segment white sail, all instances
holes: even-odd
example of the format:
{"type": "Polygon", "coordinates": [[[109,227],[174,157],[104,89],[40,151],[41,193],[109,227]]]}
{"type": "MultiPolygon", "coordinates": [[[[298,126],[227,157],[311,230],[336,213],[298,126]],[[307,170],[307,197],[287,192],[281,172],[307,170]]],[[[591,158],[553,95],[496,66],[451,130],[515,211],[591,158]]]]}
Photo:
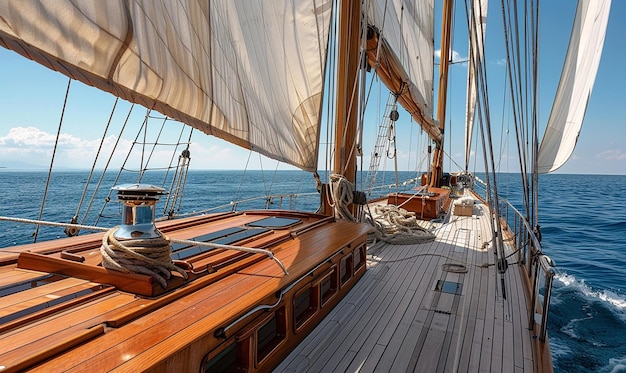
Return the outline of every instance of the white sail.
{"type": "Polygon", "coordinates": [[[0,44],[70,77],[158,111],[217,137],[307,170],[315,170],[317,166],[318,138],[325,60],[332,4],[330,0],[304,1],[291,0],[219,1],[184,0],[175,1],[163,0],[93,0],[71,1],[7,0],[0,3],[0,44]]]}
{"type": "Polygon", "coordinates": [[[434,45],[434,0],[415,1],[411,0],[377,0],[371,2],[367,10],[368,14],[368,24],[376,29],[379,33],[378,37],[383,43],[379,49],[377,43],[372,44],[368,41],[368,52],[370,64],[377,68],[377,72],[389,89],[397,94],[401,94],[398,100],[403,107],[411,114],[431,137],[435,139],[441,139],[441,132],[433,119],[433,83],[434,61],[433,57],[434,45]]]}
{"type": "Polygon", "coordinates": [[[433,106],[433,72],[434,66],[433,53],[434,7],[433,0],[424,1],[400,0],[385,1],[377,0],[369,7],[368,22],[382,31],[382,36],[394,53],[406,75],[407,81],[411,86],[411,93],[416,102],[424,107],[425,113],[432,118],[433,106]]]}
{"type": "Polygon", "coordinates": [[[473,2],[471,20],[469,26],[469,52],[466,106],[465,139],[465,170],[468,170],[471,150],[471,146],[477,94],[476,67],[481,68],[484,57],[484,43],[488,4],[488,0],[478,0],[473,2]]]}
{"type": "Polygon", "coordinates": [[[581,0],[579,2],[565,62],[555,99],[545,132],[540,146],[537,163],[538,173],[549,173],[561,167],[570,157],[576,144],[601,57],[610,8],[611,0],[581,0]]]}

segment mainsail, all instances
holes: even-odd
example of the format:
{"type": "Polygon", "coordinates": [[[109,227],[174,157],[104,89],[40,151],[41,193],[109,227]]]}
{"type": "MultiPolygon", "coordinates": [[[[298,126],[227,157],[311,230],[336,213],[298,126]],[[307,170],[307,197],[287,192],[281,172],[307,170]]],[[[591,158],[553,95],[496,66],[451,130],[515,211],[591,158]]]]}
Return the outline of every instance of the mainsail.
{"type": "Polygon", "coordinates": [[[388,88],[398,96],[398,101],[412,116],[432,139],[440,141],[442,136],[438,126],[433,119],[433,82],[434,60],[433,56],[434,46],[434,5],[433,0],[418,1],[410,0],[394,0],[388,1],[376,0],[367,9],[370,32],[367,45],[368,63],[374,68],[381,79],[388,88]]]}
{"type": "Polygon", "coordinates": [[[579,2],[565,62],[554,103],[538,154],[537,167],[539,173],[546,173],[554,171],[563,165],[570,157],[576,144],[601,57],[610,8],[611,0],[581,0],[579,2]]]}
{"type": "Polygon", "coordinates": [[[0,2],[0,44],[61,73],[130,101],[158,111],[204,132],[306,170],[317,170],[318,137],[327,44],[333,1],[261,0],[256,1],[144,0],[95,0],[69,1],[8,0],[0,2]]]}

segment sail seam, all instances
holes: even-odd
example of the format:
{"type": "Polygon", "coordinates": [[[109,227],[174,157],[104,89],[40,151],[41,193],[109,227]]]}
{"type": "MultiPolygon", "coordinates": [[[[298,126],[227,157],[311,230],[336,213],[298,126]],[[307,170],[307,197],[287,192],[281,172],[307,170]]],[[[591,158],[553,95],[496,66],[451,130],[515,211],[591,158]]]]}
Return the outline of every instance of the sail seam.
{"type": "Polygon", "coordinates": [[[124,2],[124,10],[127,22],[126,34],[121,46],[114,58],[110,67],[107,77],[109,81],[113,81],[113,75],[117,69],[119,62],[124,54],[129,48],[129,46],[134,34],[133,24],[131,20],[129,6],[127,1],[124,2]]]}

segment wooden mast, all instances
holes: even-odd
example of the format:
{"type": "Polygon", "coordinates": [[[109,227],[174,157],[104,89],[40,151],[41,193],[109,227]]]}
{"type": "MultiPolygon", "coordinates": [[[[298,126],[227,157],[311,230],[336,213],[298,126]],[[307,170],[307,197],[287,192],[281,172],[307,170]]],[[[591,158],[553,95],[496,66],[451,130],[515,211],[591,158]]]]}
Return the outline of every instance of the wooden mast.
{"type": "Polygon", "coordinates": [[[337,66],[336,129],[334,167],[335,173],[345,176],[348,181],[354,183],[356,179],[356,155],[357,151],[355,147],[358,115],[357,91],[355,87],[358,79],[359,59],[359,43],[361,27],[361,1],[345,0],[339,2],[339,33],[337,42],[338,54],[337,66]]]}
{"type": "Polygon", "coordinates": [[[443,151],[445,118],[446,108],[449,59],[449,55],[451,34],[451,23],[453,4],[452,0],[444,0],[442,16],[442,39],[440,55],[440,67],[439,86],[437,108],[437,118],[439,122],[439,128],[442,134],[441,141],[435,141],[435,149],[433,155],[432,173],[431,175],[430,186],[435,187],[441,186],[441,179],[443,175],[442,167],[443,159],[443,151]]]}

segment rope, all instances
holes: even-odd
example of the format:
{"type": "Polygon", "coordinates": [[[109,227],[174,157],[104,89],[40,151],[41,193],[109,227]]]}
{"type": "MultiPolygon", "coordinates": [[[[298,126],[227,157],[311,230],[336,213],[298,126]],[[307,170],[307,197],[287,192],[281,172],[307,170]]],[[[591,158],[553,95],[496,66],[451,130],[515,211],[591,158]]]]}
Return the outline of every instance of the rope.
{"type": "MultiPolygon", "coordinates": [[[[44,192],[41,203],[38,219],[42,218],[46,200],[51,178],[52,174],[52,171],[59,141],[62,126],[66,107],[68,100],[71,84],[72,78],[68,79],[68,83],[62,109],[58,127],[51,159],[46,182],[44,192]]],[[[33,233],[33,242],[37,242],[37,239],[39,230],[39,226],[36,226],[35,230],[33,233]]]]}
{"type": "Polygon", "coordinates": [[[337,174],[330,174],[330,189],[332,201],[331,205],[334,209],[335,213],[335,217],[350,221],[356,221],[356,218],[353,216],[348,207],[353,201],[354,191],[354,187],[352,183],[347,180],[344,176],[337,174]]]}
{"type": "Polygon", "coordinates": [[[171,276],[171,272],[177,272],[182,275],[184,279],[188,279],[188,275],[186,271],[174,265],[171,259],[171,247],[170,242],[166,237],[149,239],[132,239],[121,242],[116,239],[114,235],[118,228],[115,228],[108,231],[102,239],[102,245],[100,250],[102,257],[102,266],[105,268],[115,270],[126,273],[139,273],[148,275],[160,283],[163,288],[167,288],[167,281],[171,276]]]}
{"type": "Polygon", "coordinates": [[[176,243],[190,245],[207,247],[217,249],[225,249],[238,251],[257,254],[263,254],[267,256],[276,262],[278,266],[282,269],[285,275],[288,275],[288,271],[284,265],[279,259],[274,256],[274,253],[268,250],[255,248],[244,247],[240,246],[226,245],[208,242],[201,242],[192,240],[170,239],[171,243],[176,243]]]}
{"type": "Polygon", "coordinates": [[[393,205],[388,205],[384,206],[375,206],[375,212],[379,216],[373,220],[377,223],[373,224],[377,231],[377,237],[383,241],[393,244],[412,244],[429,242],[435,239],[436,235],[418,224],[414,213],[393,205]]]}
{"type": "MultiPolygon", "coordinates": [[[[90,184],[92,178],[101,152],[116,108],[119,98],[116,98],[107,123],[104,130],[98,149],[94,158],[93,163],[86,181],[85,180],[83,191],[81,197],[77,206],[75,214],[70,222],[74,224],[78,222],[78,218],[80,214],[80,211],[85,200],[90,184]]],[[[65,230],[66,236],[75,236],[79,234],[79,231],[74,229],[69,228],[65,230]]],[[[91,207],[91,202],[86,210],[82,221],[85,221],[89,212],[89,208],[91,207]]],[[[96,187],[93,195],[95,196],[98,190],[96,187]]],[[[93,201],[93,198],[90,200],[93,201]]]]}

